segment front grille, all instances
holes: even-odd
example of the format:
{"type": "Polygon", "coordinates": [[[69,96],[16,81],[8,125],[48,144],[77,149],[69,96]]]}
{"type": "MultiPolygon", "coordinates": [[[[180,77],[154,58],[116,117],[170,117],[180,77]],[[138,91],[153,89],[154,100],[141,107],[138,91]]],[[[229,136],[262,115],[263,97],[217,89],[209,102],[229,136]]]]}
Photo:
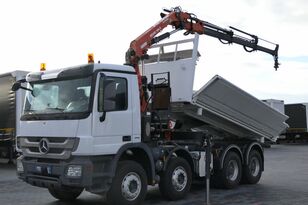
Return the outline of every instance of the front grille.
{"type": "MultiPolygon", "coordinates": [[[[68,139],[75,139],[73,138],[57,137],[47,137],[49,142],[52,143],[63,143],[68,139]]],[[[39,141],[43,138],[41,137],[27,137],[27,140],[30,142],[41,142],[39,141]]]]}
{"type": "Polygon", "coordinates": [[[54,159],[67,159],[71,156],[71,152],[75,150],[77,147],[79,142],[78,138],[53,137],[19,137],[20,143],[20,147],[25,157],[47,158],[54,159]],[[48,151],[46,153],[42,153],[40,150],[40,143],[43,138],[47,143],[48,147],[48,151]]]}
{"type": "Polygon", "coordinates": [[[35,152],[33,153],[38,152],[39,152],[39,148],[37,147],[30,147],[28,148],[31,152],[35,152]]]}

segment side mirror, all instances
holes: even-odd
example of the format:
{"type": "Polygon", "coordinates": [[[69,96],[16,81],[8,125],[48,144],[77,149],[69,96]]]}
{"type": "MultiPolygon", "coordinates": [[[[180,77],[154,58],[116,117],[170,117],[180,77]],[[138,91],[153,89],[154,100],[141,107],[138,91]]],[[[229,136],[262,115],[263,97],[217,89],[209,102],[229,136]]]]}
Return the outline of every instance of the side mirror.
{"type": "Polygon", "coordinates": [[[35,96],[35,93],[34,95],[33,90],[22,86],[21,83],[26,82],[24,81],[16,81],[12,86],[11,90],[15,92],[16,91],[19,89],[22,89],[30,91],[33,96],[35,96]]]}
{"type": "Polygon", "coordinates": [[[16,91],[21,88],[21,82],[17,81],[18,82],[15,82],[12,86],[11,90],[15,92],[16,91]]]}

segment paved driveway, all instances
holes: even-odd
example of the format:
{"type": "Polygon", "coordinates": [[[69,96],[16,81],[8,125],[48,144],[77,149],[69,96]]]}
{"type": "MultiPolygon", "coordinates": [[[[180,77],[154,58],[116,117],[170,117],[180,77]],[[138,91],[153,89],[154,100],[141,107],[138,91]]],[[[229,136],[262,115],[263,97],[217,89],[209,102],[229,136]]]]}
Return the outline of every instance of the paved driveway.
{"type": "MultiPolygon", "coordinates": [[[[236,189],[232,190],[227,190],[211,189],[211,204],[214,205],[265,205],[303,205],[308,204],[308,145],[275,145],[270,148],[265,150],[265,170],[259,184],[255,185],[243,185],[236,189]]],[[[56,200],[50,196],[47,190],[31,186],[17,179],[15,173],[15,167],[11,165],[0,164],[0,205],[64,205],[65,203],[56,200]]],[[[188,196],[183,200],[174,202],[170,202],[163,199],[158,191],[157,187],[151,187],[148,193],[144,204],[163,205],[200,205],[205,205],[205,190],[203,185],[195,185],[188,196]]],[[[73,205],[106,205],[101,197],[84,192],[73,205]]]]}

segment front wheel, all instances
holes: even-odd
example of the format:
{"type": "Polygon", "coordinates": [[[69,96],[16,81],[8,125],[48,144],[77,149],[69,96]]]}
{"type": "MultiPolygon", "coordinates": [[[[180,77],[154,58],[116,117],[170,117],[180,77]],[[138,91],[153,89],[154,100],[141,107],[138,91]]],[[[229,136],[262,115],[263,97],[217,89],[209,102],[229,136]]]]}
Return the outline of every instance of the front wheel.
{"type": "Polygon", "coordinates": [[[166,198],[170,200],[177,200],[185,197],[185,196],[190,189],[192,181],[192,174],[190,166],[186,160],[182,158],[177,157],[175,158],[171,158],[168,163],[167,166],[166,170],[162,173],[161,178],[159,185],[159,188],[162,195],[166,198]]]}
{"type": "Polygon", "coordinates": [[[262,173],[262,158],[259,152],[255,150],[252,150],[249,154],[249,156],[248,165],[244,166],[243,177],[243,183],[250,184],[254,184],[258,183],[261,177],[262,173]]]}
{"type": "Polygon", "coordinates": [[[126,160],[128,161],[123,161],[119,162],[117,170],[115,175],[110,189],[107,194],[107,201],[112,205],[123,205],[121,204],[134,205],[141,204],[144,199],[146,195],[147,189],[147,177],[145,172],[141,165],[133,161],[126,160]]]}
{"type": "Polygon", "coordinates": [[[72,187],[62,186],[60,187],[49,187],[48,190],[51,195],[57,199],[61,200],[62,201],[72,201],[79,197],[83,190],[83,188],[78,188],[72,187]]]}

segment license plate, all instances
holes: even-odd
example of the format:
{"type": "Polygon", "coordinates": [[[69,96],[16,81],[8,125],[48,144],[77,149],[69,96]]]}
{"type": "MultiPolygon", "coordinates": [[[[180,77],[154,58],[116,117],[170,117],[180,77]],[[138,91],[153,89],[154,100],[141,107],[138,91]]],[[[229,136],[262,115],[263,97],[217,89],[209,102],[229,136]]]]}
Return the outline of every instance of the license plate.
{"type": "Polygon", "coordinates": [[[46,166],[36,165],[33,171],[38,174],[47,175],[51,175],[52,173],[52,166],[46,166]]]}

